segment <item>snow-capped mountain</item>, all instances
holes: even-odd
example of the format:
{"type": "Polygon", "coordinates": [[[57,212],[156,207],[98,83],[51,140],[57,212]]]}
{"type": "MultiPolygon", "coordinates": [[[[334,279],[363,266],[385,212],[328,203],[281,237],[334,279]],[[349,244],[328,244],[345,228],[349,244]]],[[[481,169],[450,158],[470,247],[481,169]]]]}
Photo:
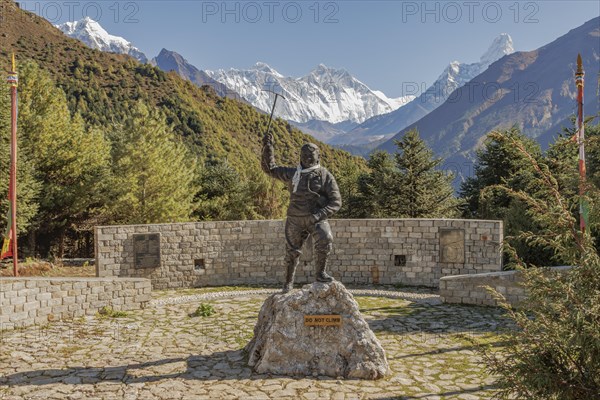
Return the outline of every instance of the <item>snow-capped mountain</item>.
{"type": "Polygon", "coordinates": [[[145,64],[148,60],[144,53],[139,50],[124,38],[116,36],[110,34],[97,22],[88,17],[86,17],[80,21],[68,22],[55,26],[67,35],[71,37],[79,40],[89,47],[103,51],[129,55],[145,64]]]}
{"type": "Polygon", "coordinates": [[[391,99],[381,92],[372,90],[366,85],[355,78],[347,70],[330,68],[321,64],[305,76],[298,78],[284,76],[265,63],[259,62],[250,69],[246,70],[231,69],[227,70],[204,71],[211,77],[239,94],[247,101],[265,112],[270,112],[273,102],[273,95],[264,89],[271,90],[284,95],[286,100],[277,103],[277,116],[297,123],[306,123],[312,121],[325,121],[332,124],[347,122],[361,123],[371,117],[392,111],[413,99],[412,95],[403,98],[391,99]]]}
{"type": "MultiPolygon", "coordinates": [[[[599,68],[600,56],[599,42],[600,32],[600,17],[596,17],[536,50],[515,52],[491,64],[487,69],[451,94],[448,100],[424,117],[400,131],[376,149],[393,152],[397,149],[394,141],[402,138],[408,130],[417,129],[436,155],[444,159],[443,169],[449,170],[461,177],[472,175],[476,154],[488,133],[494,130],[503,130],[516,126],[525,135],[536,140],[545,149],[562,133],[564,128],[573,126],[572,118],[575,110],[577,89],[573,78],[577,57],[581,54],[584,72],[591,71],[593,77],[599,68]],[[486,83],[493,83],[488,90],[481,90],[486,83]]],[[[600,101],[595,83],[585,87],[584,115],[597,115],[600,101]]]]}
{"type": "Polygon", "coordinates": [[[496,37],[486,52],[480,58],[479,62],[469,64],[452,61],[432,86],[425,93],[434,94],[433,98],[429,101],[435,101],[438,103],[436,107],[442,104],[455,89],[462,86],[484,71],[494,62],[507,55],[512,54],[514,50],[512,38],[506,32],[496,37]]]}
{"type": "Polygon", "coordinates": [[[182,56],[176,52],[168,50],[163,48],[159,54],[149,62],[150,64],[156,66],[165,72],[174,71],[180,75],[183,78],[192,82],[198,86],[209,86],[213,88],[217,94],[223,97],[227,97],[239,99],[240,96],[230,90],[223,84],[214,80],[203,71],[200,70],[190,63],[182,56]]]}
{"type": "Polygon", "coordinates": [[[406,105],[392,112],[371,118],[345,134],[335,136],[329,143],[339,145],[364,145],[384,141],[423,117],[444,103],[457,88],[461,87],[486,70],[491,64],[505,56],[514,53],[512,38],[507,34],[503,33],[494,39],[487,51],[481,56],[479,62],[467,64],[456,61],[450,63],[434,83],[426,91],[406,105]]]}

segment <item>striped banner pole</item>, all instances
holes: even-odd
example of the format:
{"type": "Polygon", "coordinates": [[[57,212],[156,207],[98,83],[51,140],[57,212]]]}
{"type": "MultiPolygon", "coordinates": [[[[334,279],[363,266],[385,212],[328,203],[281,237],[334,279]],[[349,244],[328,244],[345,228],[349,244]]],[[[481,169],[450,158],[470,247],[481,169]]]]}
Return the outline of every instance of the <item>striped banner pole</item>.
{"type": "Polygon", "coordinates": [[[577,89],[577,102],[578,106],[577,121],[579,156],[579,168],[580,180],[579,185],[580,205],[579,209],[580,219],[580,229],[583,235],[585,233],[588,217],[588,205],[584,198],[586,191],[586,175],[585,152],[585,147],[584,145],[585,137],[583,115],[583,106],[584,98],[583,94],[584,86],[584,76],[585,74],[582,65],[582,59],[580,54],[578,54],[577,61],[577,70],[575,74],[575,78],[577,89]]]}
{"type": "Polygon", "coordinates": [[[11,158],[9,191],[10,203],[10,221],[11,225],[9,238],[12,252],[14,276],[18,277],[18,264],[17,241],[17,222],[16,218],[17,204],[17,184],[16,180],[17,168],[17,115],[18,117],[17,102],[18,74],[16,71],[15,57],[13,53],[12,58],[12,69],[7,80],[8,83],[11,87],[11,150],[10,154],[11,158]]]}

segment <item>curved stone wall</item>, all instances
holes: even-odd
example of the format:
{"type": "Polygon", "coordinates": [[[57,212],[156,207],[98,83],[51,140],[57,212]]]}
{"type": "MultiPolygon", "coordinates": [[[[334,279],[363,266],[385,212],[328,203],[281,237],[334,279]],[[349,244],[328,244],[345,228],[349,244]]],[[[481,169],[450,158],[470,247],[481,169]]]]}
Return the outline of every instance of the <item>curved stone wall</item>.
{"type": "Polygon", "coordinates": [[[87,315],[93,315],[103,307],[109,307],[115,310],[122,311],[133,310],[143,308],[151,299],[151,282],[146,279],[132,279],[65,277],[1,277],[0,282],[0,330],[33,325],[42,325],[52,321],[70,319],[87,315]]]}
{"type": "MultiPolygon", "coordinates": [[[[263,221],[235,221],[96,227],[95,234],[97,276],[103,277],[135,277],[150,278],[153,289],[248,284],[278,284],[284,280],[283,262],[285,243],[282,220],[263,221]]],[[[335,278],[347,284],[397,284],[436,287],[442,276],[501,271],[502,259],[499,245],[503,238],[502,221],[439,219],[368,219],[352,220],[334,219],[330,221],[334,237],[334,248],[330,261],[330,269],[335,278]]],[[[314,275],[310,242],[305,248],[296,278],[298,283],[312,282],[314,275]]]]}

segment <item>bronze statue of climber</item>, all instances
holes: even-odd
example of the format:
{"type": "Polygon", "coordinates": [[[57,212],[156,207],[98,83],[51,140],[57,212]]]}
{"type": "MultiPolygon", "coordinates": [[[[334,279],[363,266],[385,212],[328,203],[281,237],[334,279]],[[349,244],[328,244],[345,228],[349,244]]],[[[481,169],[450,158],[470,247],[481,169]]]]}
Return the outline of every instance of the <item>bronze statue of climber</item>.
{"type": "Polygon", "coordinates": [[[263,171],[269,175],[286,183],[290,191],[290,199],[285,226],[286,250],[285,262],[286,266],[286,280],[282,292],[287,292],[293,288],[295,272],[301,252],[302,246],[310,234],[313,238],[315,255],[316,280],[322,282],[331,282],[333,278],[326,271],[328,257],[332,249],[332,234],[327,218],[332,216],[341,206],[341,197],[339,189],[334,177],[326,168],[319,166],[320,156],[318,147],[314,144],[309,143],[302,146],[300,154],[300,164],[296,167],[282,167],[276,165],[275,160],[272,134],[268,133],[263,137],[262,166],[263,171]]]}

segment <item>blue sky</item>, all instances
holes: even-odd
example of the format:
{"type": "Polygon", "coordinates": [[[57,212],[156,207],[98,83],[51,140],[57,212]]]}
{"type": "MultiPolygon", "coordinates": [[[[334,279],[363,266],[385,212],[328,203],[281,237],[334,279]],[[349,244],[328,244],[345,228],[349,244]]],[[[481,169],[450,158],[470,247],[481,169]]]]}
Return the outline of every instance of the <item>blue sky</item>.
{"type": "Polygon", "coordinates": [[[235,68],[248,68],[258,61],[265,62],[285,75],[303,76],[320,63],[333,67],[344,68],[373,89],[380,90],[392,97],[404,95],[407,87],[430,85],[450,61],[476,62],[496,36],[505,31],[512,36],[516,50],[532,50],[542,46],[589,20],[600,15],[600,3],[596,1],[395,1],[262,1],[204,1],[200,0],[178,1],[110,1],[21,2],[22,7],[42,15],[55,24],[88,16],[99,21],[108,32],[129,39],[151,59],[164,47],[178,52],[200,69],[235,68]]]}

